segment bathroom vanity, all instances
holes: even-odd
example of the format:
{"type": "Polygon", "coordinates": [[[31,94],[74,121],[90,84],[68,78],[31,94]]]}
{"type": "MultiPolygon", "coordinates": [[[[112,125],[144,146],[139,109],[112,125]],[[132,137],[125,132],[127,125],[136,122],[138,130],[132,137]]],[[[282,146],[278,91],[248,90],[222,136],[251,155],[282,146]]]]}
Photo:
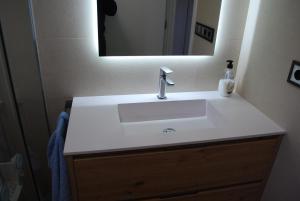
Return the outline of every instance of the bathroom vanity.
{"type": "Polygon", "coordinates": [[[236,94],[229,98],[220,97],[217,92],[196,92],[168,94],[168,100],[158,100],[154,94],[92,97],[80,97],[74,98],[65,145],[64,153],[69,165],[69,173],[72,189],[73,201],[92,201],[101,200],[106,201],[129,200],[162,201],[259,201],[262,194],[278,150],[284,130],[250,104],[236,94]]]}

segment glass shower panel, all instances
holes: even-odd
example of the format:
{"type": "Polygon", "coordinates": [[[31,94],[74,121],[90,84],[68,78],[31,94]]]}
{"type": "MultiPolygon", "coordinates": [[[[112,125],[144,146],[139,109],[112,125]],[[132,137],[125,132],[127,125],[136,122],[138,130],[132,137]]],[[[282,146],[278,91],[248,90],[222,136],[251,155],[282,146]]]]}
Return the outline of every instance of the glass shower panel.
{"type": "Polygon", "coordinates": [[[38,201],[38,196],[29,158],[25,140],[16,107],[16,104],[12,88],[12,84],[9,75],[1,33],[1,23],[0,26],[0,200],[7,201],[38,201]]]}
{"type": "MultiPolygon", "coordinates": [[[[0,162],[3,162],[9,160],[9,158],[10,154],[8,145],[6,137],[4,134],[3,126],[2,125],[0,121],[0,162]]],[[[3,104],[1,100],[0,101],[0,114],[1,112],[1,108],[3,104]]]]}

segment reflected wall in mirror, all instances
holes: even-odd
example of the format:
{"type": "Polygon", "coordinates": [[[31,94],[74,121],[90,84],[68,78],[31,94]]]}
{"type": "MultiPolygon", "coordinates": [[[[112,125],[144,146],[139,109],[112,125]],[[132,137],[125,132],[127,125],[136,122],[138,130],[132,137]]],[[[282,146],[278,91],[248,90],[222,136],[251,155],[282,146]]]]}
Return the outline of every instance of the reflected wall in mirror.
{"type": "Polygon", "coordinates": [[[99,56],[140,56],[163,55],[213,55],[218,27],[221,5],[221,0],[97,0],[98,12],[98,28],[99,56]]]}

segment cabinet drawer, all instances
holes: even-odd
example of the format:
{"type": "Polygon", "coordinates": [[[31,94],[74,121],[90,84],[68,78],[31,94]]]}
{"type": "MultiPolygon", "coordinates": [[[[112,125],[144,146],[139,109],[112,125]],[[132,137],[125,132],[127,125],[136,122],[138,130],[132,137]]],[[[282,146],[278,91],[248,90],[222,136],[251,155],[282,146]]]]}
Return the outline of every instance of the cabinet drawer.
{"type": "Polygon", "coordinates": [[[215,145],[195,148],[156,152],[155,151],[137,154],[76,159],[74,161],[74,172],[77,185],[77,195],[79,201],[87,201],[102,200],[106,201],[115,200],[137,199],[146,198],[169,194],[176,192],[184,192],[193,189],[207,189],[258,181],[262,180],[266,177],[276,153],[279,138],[269,138],[264,140],[215,145]]]}
{"type": "Polygon", "coordinates": [[[261,185],[257,184],[255,185],[248,185],[230,188],[226,188],[224,189],[207,191],[196,193],[191,195],[179,196],[167,198],[161,198],[146,200],[144,201],[258,201],[260,196],[261,190],[261,185]]]}

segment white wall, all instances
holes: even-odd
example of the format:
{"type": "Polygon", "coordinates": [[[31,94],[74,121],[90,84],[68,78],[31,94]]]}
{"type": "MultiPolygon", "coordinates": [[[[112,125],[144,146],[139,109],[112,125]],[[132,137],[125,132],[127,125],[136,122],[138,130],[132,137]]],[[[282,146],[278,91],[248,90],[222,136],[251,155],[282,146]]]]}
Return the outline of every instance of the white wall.
{"type": "Polygon", "coordinates": [[[241,48],[240,54],[239,61],[236,74],[236,86],[237,92],[243,85],[243,80],[245,76],[249,62],[250,55],[252,52],[252,48],[255,35],[257,22],[260,9],[261,3],[262,0],[251,0],[249,6],[248,14],[246,22],[244,35],[241,48]]]}
{"type": "Polygon", "coordinates": [[[164,30],[166,11],[166,0],[115,0],[118,8],[115,16],[106,16],[106,29],[105,33],[107,42],[107,55],[112,56],[148,55],[162,55],[163,50],[164,30]]]}
{"type": "Polygon", "coordinates": [[[96,22],[96,0],[53,0],[49,1],[45,0],[33,0],[34,4],[34,14],[37,32],[40,65],[50,120],[53,128],[58,113],[63,109],[65,100],[75,96],[86,96],[116,94],[156,93],[158,88],[158,81],[159,67],[164,65],[171,68],[176,72],[172,75],[177,86],[168,88],[168,91],[180,91],[213,90],[217,90],[218,80],[223,76],[225,65],[225,60],[230,59],[238,61],[242,37],[249,4],[249,0],[238,1],[234,0],[223,0],[220,17],[218,37],[216,43],[216,47],[214,56],[174,57],[113,57],[99,58],[97,49],[96,32],[95,26],[96,22]]]}
{"type": "Polygon", "coordinates": [[[296,0],[261,0],[261,3],[257,19],[256,30],[253,34],[253,43],[245,42],[242,48],[245,50],[241,58],[239,69],[243,71],[241,75],[242,84],[239,88],[239,93],[259,109],[288,131],[288,135],[284,139],[278,156],[265,192],[263,198],[264,201],[300,201],[300,195],[300,126],[299,122],[300,112],[300,89],[286,82],[289,72],[292,60],[300,60],[300,28],[299,24],[300,14],[299,10],[300,6],[300,1],[296,0]]]}

